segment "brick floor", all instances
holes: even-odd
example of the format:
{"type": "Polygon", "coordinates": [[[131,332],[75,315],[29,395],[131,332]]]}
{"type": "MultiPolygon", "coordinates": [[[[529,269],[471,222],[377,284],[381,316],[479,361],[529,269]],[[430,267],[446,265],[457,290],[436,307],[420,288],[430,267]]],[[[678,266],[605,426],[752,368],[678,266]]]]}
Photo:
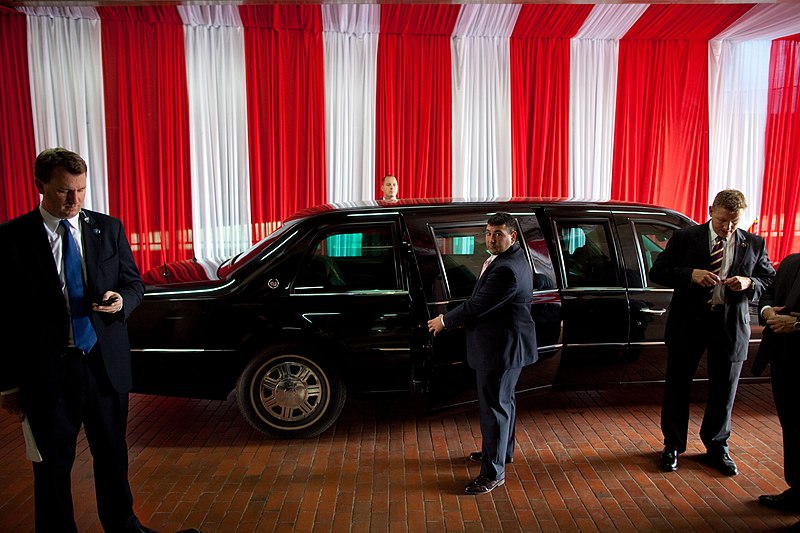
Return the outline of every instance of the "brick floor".
{"type": "MultiPolygon", "coordinates": [[[[218,402],[132,395],[129,426],[130,472],[137,513],[148,526],[167,532],[194,525],[204,532],[303,531],[402,532],[559,531],[776,531],[795,523],[800,516],[763,509],[755,500],[759,494],[783,491],[781,434],[768,384],[741,386],[735,409],[731,450],[740,468],[740,476],[726,478],[697,460],[703,449],[696,435],[703,404],[692,404],[691,442],[677,473],[661,474],[656,465],[661,439],[658,422],[661,388],[650,386],[598,392],[557,392],[520,400],[517,426],[518,452],[507,472],[507,483],[486,496],[463,495],[463,485],[478,473],[479,466],[465,460],[466,455],[479,447],[480,436],[474,408],[417,416],[400,401],[350,400],[337,426],[318,438],[302,441],[271,440],[255,432],[242,419],[233,400],[218,402]]],[[[25,532],[33,529],[32,471],[25,459],[19,423],[4,412],[0,417],[0,532],[25,532]]],[[[101,532],[96,515],[90,455],[84,439],[80,440],[73,478],[76,515],[80,531],[101,532]]]]}

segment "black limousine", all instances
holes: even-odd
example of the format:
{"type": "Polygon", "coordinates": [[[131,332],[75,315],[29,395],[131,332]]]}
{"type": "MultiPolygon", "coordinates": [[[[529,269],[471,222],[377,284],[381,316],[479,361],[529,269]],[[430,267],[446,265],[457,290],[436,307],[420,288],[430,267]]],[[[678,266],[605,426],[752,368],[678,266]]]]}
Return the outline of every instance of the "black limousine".
{"type": "MultiPolygon", "coordinates": [[[[485,220],[496,211],[508,211],[517,217],[519,239],[531,264],[535,283],[531,301],[541,359],[523,371],[518,387],[520,393],[563,387],[592,389],[663,381],[667,361],[663,338],[672,290],[653,284],[648,277],[649,269],[674,230],[694,223],[669,209],[629,203],[596,203],[518,199],[504,202],[412,201],[327,205],[299,212],[261,242],[217,267],[190,260],[165,265],[144,274],[147,289],[143,302],[129,319],[135,392],[225,400],[233,390],[246,421],[268,435],[284,438],[315,436],[330,427],[338,418],[348,394],[399,392],[422,395],[431,408],[473,402],[473,377],[465,362],[464,332],[454,331],[432,337],[425,326],[428,319],[451,308],[470,295],[487,253],[484,242],[485,220]]],[[[705,379],[702,363],[696,379],[705,379]]],[[[761,335],[753,320],[754,338],[761,335]]]]}

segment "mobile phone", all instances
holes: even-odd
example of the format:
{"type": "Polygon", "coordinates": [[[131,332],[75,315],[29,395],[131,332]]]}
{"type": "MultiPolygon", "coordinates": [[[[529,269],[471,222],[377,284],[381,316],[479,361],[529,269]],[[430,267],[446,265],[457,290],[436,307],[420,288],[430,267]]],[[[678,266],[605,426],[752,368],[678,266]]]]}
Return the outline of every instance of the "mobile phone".
{"type": "Polygon", "coordinates": [[[103,300],[98,303],[99,306],[107,306],[111,305],[115,303],[119,300],[119,298],[115,296],[114,296],[108,299],[104,300],[103,300]]]}

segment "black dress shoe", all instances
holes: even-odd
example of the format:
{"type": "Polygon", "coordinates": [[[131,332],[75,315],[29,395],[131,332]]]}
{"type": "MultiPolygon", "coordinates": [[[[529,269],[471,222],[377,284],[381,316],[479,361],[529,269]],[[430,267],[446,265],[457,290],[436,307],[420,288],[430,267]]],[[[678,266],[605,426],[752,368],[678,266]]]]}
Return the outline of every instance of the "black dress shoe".
{"type": "Polygon", "coordinates": [[[675,471],[678,467],[678,451],[673,448],[665,447],[663,451],[660,456],[659,463],[661,470],[665,472],[670,472],[675,471]]]}
{"type": "Polygon", "coordinates": [[[770,508],[788,511],[800,512],[800,491],[789,489],[778,495],[763,495],[758,498],[759,503],[770,508]]]}
{"type": "Polygon", "coordinates": [[[720,452],[706,453],[706,461],[708,465],[725,475],[730,476],[734,476],[738,474],[738,468],[733,460],[727,452],[722,451],[720,452]]]}
{"type": "Polygon", "coordinates": [[[465,488],[465,492],[468,494],[482,494],[490,492],[497,487],[504,484],[504,479],[496,480],[491,480],[481,474],[474,480],[469,483],[465,488]]]}
{"type": "MultiPolygon", "coordinates": [[[[467,456],[468,460],[479,463],[482,463],[483,452],[477,451],[476,452],[472,452],[467,456]]],[[[513,463],[513,458],[505,460],[505,464],[509,464],[513,463]]]]}

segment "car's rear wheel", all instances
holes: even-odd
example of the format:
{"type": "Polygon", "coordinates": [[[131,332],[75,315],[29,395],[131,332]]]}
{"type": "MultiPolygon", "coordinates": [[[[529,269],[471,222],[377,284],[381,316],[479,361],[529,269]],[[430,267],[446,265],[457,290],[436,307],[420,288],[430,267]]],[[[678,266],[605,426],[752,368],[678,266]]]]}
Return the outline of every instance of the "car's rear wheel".
{"type": "Polygon", "coordinates": [[[265,434],[279,438],[308,438],[322,433],[334,423],[340,414],[346,399],[345,386],[338,374],[320,363],[287,347],[263,352],[255,356],[244,369],[237,383],[237,398],[241,412],[251,425],[265,434]]]}

